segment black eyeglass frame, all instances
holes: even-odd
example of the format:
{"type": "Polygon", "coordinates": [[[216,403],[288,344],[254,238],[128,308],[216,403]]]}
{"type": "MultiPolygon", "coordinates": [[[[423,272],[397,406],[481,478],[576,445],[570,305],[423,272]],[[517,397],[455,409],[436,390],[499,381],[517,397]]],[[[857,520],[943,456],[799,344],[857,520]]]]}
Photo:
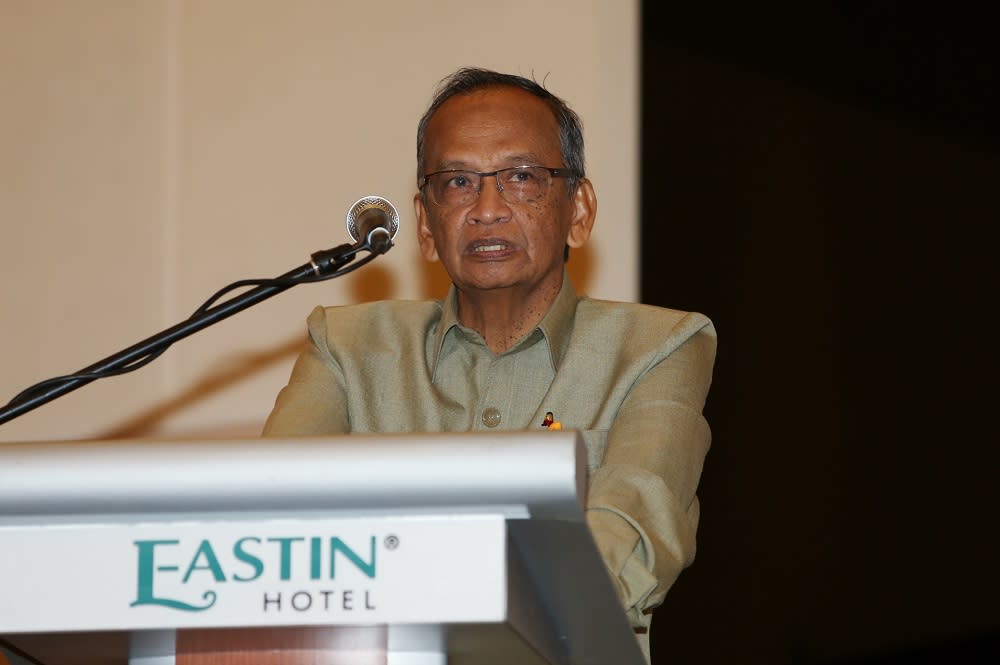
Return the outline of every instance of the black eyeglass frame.
{"type": "MultiPolygon", "coordinates": [[[[578,169],[546,167],[535,165],[520,165],[513,167],[508,167],[490,172],[478,172],[468,169],[446,169],[430,173],[423,176],[417,190],[423,192],[429,181],[429,177],[449,173],[467,173],[478,176],[480,180],[479,187],[476,191],[477,198],[481,193],[483,178],[496,176],[501,172],[514,171],[522,169],[541,169],[549,173],[550,177],[575,178],[580,178],[584,177],[582,172],[578,169]]],[[[502,193],[504,189],[499,178],[496,177],[496,185],[498,192],[502,193]]],[[[440,207],[446,207],[439,203],[433,202],[440,207]]]]}

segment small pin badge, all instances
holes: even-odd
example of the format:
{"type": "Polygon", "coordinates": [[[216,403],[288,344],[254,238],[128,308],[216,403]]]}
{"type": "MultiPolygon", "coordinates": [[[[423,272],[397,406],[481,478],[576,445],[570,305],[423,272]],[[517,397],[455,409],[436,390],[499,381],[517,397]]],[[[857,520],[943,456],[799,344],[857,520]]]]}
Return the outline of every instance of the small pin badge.
{"type": "Polygon", "coordinates": [[[549,411],[546,414],[541,426],[551,430],[561,430],[562,426],[561,422],[554,420],[554,416],[553,412],[549,411]]]}

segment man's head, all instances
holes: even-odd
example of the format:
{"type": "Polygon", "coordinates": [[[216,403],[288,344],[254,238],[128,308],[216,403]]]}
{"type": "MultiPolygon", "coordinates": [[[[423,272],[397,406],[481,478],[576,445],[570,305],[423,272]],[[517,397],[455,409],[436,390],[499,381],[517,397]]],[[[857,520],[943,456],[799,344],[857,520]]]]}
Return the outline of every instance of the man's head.
{"type": "MultiPolygon", "coordinates": [[[[579,172],[581,177],[585,175],[584,141],[580,117],[563,101],[535,81],[519,76],[478,68],[462,68],[443,80],[439,85],[435,95],[418,125],[417,136],[417,178],[419,182],[427,171],[424,162],[426,129],[431,118],[443,104],[456,95],[467,94],[490,87],[508,87],[521,89],[543,100],[549,107],[558,125],[563,164],[568,168],[579,172]]],[[[575,190],[577,178],[573,177],[566,180],[570,192],[575,190]]]]}
{"type": "Polygon", "coordinates": [[[510,288],[522,294],[545,293],[547,299],[561,286],[564,247],[581,247],[589,237],[596,213],[596,200],[591,183],[583,176],[583,143],[578,117],[564,103],[535,83],[524,78],[480,70],[464,69],[445,80],[418,128],[418,169],[420,190],[414,197],[421,251],[428,260],[440,260],[461,292],[468,293],[510,288]]]}

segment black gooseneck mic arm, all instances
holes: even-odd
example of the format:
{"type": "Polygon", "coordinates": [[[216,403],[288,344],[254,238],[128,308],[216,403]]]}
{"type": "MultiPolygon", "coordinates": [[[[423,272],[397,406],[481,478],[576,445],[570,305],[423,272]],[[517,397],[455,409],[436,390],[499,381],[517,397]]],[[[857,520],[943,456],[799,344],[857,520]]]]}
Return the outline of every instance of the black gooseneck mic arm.
{"type": "MultiPolygon", "coordinates": [[[[0,409],[0,425],[97,379],[129,372],[142,367],[156,358],[175,342],[218,322],[298,284],[321,281],[340,276],[361,267],[392,247],[391,236],[387,245],[379,233],[369,233],[367,237],[357,238],[355,245],[345,244],[311,254],[310,262],[272,279],[237,281],[218,291],[187,319],[73,374],[46,380],[25,389],[0,409]],[[257,287],[221,303],[214,304],[221,296],[233,289],[253,285],[257,287]],[[369,251],[369,255],[352,266],[346,267],[360,251],[369,251]]],[[[390,207],[389,201],[381,200],[390,207]]]]}

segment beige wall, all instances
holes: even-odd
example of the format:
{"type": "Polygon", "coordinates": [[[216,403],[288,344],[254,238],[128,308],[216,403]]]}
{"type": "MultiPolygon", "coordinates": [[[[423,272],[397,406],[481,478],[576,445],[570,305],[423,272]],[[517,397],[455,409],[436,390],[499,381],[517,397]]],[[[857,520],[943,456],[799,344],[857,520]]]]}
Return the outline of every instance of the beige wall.
{"type": "Polygon", "coordinates": [[[0,402],[38,380],[80,369],[182,320],[216,289],[240,278],[275,276],[308,261],[310,253],[346,241],[343,216],[352,202],[368,193],[385,196],[399,208],[402,227],[394,251],[345,278],[292,289],[176,344],[162,358],[132,374],[95,382],[0,427],[0,440],[167,435],[195,432],[256,433],[284,382],[304,335],[304,318],[315,304],[345,304],[367,299],[440,297],[447,283],[438,267],[424,266],[413,240],[414,127],[439,79],[460,65],[475,64],[545,79],[548,87],[571,103],[585,119],[589,170],[599,193],[600,212],[592,245],[572,257],[571,270],[581,289],[596,297],[631,300],[637,296],[638,2],[596,0],[509,0],[500,4],[444,0],[355,2],[210,0],[0,0],[0,301],[4,344],[0,345],[0,402]]]}

